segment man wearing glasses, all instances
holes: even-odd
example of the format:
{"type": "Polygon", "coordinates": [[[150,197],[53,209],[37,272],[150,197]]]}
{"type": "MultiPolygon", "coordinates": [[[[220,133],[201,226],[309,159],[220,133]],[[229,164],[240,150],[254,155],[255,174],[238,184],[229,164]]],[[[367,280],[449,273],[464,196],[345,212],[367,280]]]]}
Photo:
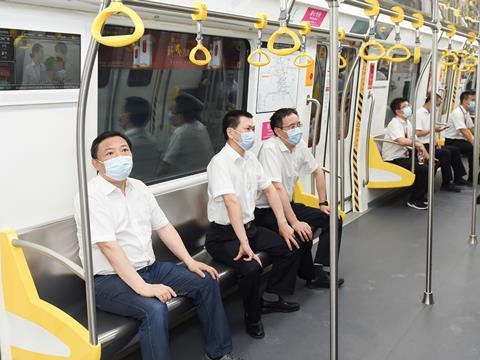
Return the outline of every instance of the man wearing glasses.
{"type": "MultiPolygon", "coordinates": [[[[318,165],[316,160],[308,149],[307,145],[302,139],[302,124],[299,120],[297,111],[292,108],[283,108],[276,111],[270,119],[271,128],[275,136],[265,141],[259,151],[258,158],[263,167],[279,194],[287,220],[294,230],[301,243],[302,257],[298,275],[306,281],[308,287],[313,289],[330,287],[330,277],[326,269],[330,264],[330,231],[329,226],[330,210],[327,198],[324,172],[318,165]],[[300,175],[305,173],[314,175],[316,186],[319,197],[319,208],[314,208],[293,202],[293,192],[300,175]],[[315,257],[313,260],[311,253],[313,233],[311,229],[322,229],[315,257]]],[[[274,230],[277,228],[275,216],[265,197],[261,194],[257,200],[255,215],[255,220],[258,225],[274,230]]],[[[338,226],[339,242],[341,237],[342,225],[342,220],[338,219],[338,226]]],[[[339,278],[338,285],[342,285],[344,280],[339,278]]]]}

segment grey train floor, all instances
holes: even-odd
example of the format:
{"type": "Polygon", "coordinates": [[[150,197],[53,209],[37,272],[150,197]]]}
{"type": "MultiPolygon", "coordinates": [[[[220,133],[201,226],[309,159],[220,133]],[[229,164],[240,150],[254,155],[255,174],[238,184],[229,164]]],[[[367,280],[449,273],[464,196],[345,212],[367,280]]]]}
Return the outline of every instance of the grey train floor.
{"type": "MultiPolygon", "coordinates": [[[[345,286],[339,290],[339,360],[453,360],[480,360],[480,248],[470,248],[467,244],[471,203],[471,187],[458,194],[435,192],[433,279],[435,305],[428,307],[421,304],[425,279],[425,253],[427,212],[410,209],[405,206],[405,198],[399,197],[370,211],[345,227],[340,259],[340,275],[346,279],[345,286]]],[[[261,340],[253,340],[245,334],[243,328],[243,312],[238,295],[230,297],[225,303],[233,337],[235,353],[248,360],[269,359],[327,360],[329,337],[329,290],[314,291],[307,289],[299,280],[295,297],[301,304],[301,310],[291,314],[270,314],[263,317],[267,337],[261,340]]],[[[174,360],[186,360],[201,359],[203,340],[198,322],[194,319],[175,329],[171,335],[171,351],[174,360]]],[[[140,359],[138,353],[130,359],[140,359]]]]}

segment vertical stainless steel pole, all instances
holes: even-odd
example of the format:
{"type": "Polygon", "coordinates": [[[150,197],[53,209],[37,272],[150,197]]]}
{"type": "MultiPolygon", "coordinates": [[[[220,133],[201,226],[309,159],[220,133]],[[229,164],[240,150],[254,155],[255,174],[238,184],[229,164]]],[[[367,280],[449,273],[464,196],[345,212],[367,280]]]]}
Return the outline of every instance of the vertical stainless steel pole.
{"type": "MultiPolygon", "coordinates": [[[[79,192],[81,217],[82,246],[84,257],[84,265],[88,326],[91,345],[98,345],[98,338],[96,328],[96,315],[95,292],[93,278],[93,269],[90,225],[88,199],[88,193],[86,171],[85,146],[85,133],[86,111],[88,96],[92,73],[98,48],[98,43],[91,37],[85,61],[81,80],[77,110],[76,144],[79,192]]],[[[104,0],[101,5],[99,11],[101,11],[109,5],[110,0],[104,0]]]]}
{"type": "MultiPolygon", "coordinates": [[[[430,158],[428,164],[428,211],[427,234],[426,272],[426,286],[422,302],[427,305],[434,305],[434,300],[432,290],[432,251],[433,229],[434,181],[434,163],[435,125],[437,109],[436,105],[438,82],[438,43],[437,39],[439,30],[436,28],[432,28],[432,56],[431,71],[432,87],[431,91],[432,107],[430,114],[430,129],[431,129],[429,137],[430,149],[430,158]]],[[[438,22],[438,0],[433,0],[432,19],[433,22],[438,22]]],[[[414,128],[412,132],[416,132],[414,128]]]]}
{"type": "MultiPolygon", "coordinates": [[[[473,177],[472,181],[473,187],[472,203],[471,230],[470,235],[468,241],[470,245],[478,245],[478,240],[476,232],[477,202],[476,204],[478,184],[477,186],[479,167],[479,151],[480,153],[479,145],[480,123],[480,106],[478,106],[478,101],[480,98],[480,71],[477,66],[476,79],[476,103],[475,118],[474,151],[473,160],[474,158],[473,173],[473,177]]],[[[477,57],[480,61],[480,52],[477,52],[477,57]]]]}
{"type": "Polygon", "coordinates": [[[331,278],[330,287],[330,360],[338,360],[338,330],[337,326],[338,320],[338,292],[337,281],[338,277],[337,272],[337,247],[338,201],[338,161],[337,146],[338,130],[337,126],[338,122],[338,67],[339,63],[338,52],[338,2],[335,0],[329,0],[328,2],[330,9],[329,18],[330,26],[329,43],[330,47],[329,52],[329,70],[330,104],[329,112],[330,122],[330,141],[329,145],[330,179],[329,185],[330,199],[330,271],[331,278]]]}
{"type": "MultiPolygon", "coordinates": [[[[307,105],[310,103],[315,104],[315,111],[314,120],[312,144],[312,154],[315,159],[316,157],[316,150],[318,127],[319,129],[320,113],[321,105],[319,101],[316,99],[309,96],[308,96],[306,101],[307,105]]],[[[310,191],[312,195],[315,195],[315,180],[313,174],[311,177],[310,191]]]]}

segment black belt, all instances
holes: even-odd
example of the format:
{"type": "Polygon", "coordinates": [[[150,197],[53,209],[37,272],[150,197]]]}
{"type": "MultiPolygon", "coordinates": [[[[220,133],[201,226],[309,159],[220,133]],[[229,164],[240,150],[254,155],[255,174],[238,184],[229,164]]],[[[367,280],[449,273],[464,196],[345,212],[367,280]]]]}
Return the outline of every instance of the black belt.
{"type": "MultiPolygon", "coordinates": [[[[231,224],[227,225],[223,225],[213,222],[211,224],[217,227],[227,229],[233,229],[232,225],[231,224]]],[[[253,227],[254,223],[253,219],[252,221],[249,222],[245,224],[244,225],[245,230],[248,230],[253,227]]]]}

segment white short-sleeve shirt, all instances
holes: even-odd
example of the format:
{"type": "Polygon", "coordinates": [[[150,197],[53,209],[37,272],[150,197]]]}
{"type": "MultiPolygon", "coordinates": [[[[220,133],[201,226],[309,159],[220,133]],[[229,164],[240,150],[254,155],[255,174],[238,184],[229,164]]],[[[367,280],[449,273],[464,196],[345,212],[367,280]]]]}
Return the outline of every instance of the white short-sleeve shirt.
{"type": "Polygon", "coordinates": [[[469,129],[475,127],[469,113],[461,106],[459,106],[450,114],[449,123],[450,127],[445,130],[445,137],[449,139],[455,139],[466,140],[462,133],[461,134],[460,129],[469,129]]]}
{"type": "Polygon", "coordinates": [[[227,225],[231,224],[225,204],[223,199],[223,195],[230,194],[236,195],[239,200],[242,209],[243,223],[245,224],[253,220],[257,194],[271,185],[271,181],[266,175],[261,165],[253,153],[246,151],[243,157],[234,150],[230,145],[226,144],[222,150],[213,157],[207,168],[208,182],[208,215],[209,221],[222,225],[227,225]]]}
{"type": "MultiPolygon", "coordinates": [[[[416,130],[430,130],[430,113],[427,109],[422,106],[422,107],[417,110],[416,115],[416,130]]],[[[420,136],[416,139],[424,144],[429,144],[430,140],[430,134],[428,134],[424,136],[420,136]]]]}
{"type": "MultiPolygon", "coordinates": [[[[398,117],[394,117],[387,126],[386,131],[385,138],[386,140],[395,141],[395,140],[403,137],[412,139],[412,123],[408,120],[404,120],[398,117]]],[[[391,161],[400,158],[409,158],[409,153],[407,148],[403,146],[396,144],[385,142],[382,147],[382,157],[384,161],[391,161]]]]}
{"type": "MultiPolygon", "coordinates": [[[[151,231],[161,229],[169,223],[150,190],[143,182],[132,178],[127,179],[125,196],[121,190],[106,180],[101,175],[97,176],[88,182],[88,190],[93,264],[94,275],[101,275],[114,274],[115,271],[108,260],[103,254],[97,244],[101,242],[117,241],[122,248],[134,268],[138,270],[153,263],[155,258],[152,246],[151,231]]],[[[79,197],[77,194],[75,201],[75,219],[77,226],[77,232],[80,248],[79,256],[83,264],[83,254],[81,242],[81,227],[79,197]]]]}
{"type": "MultiPolygon", "coordinates": [[[[292,201],[295,185],[301,174],[311,174],[318,168],[318,164],[312,154],[309,150],[307,144],[302,140],[295,146],[291,152],[279,137],[272,137],[263,143],[259,152],[258,158],[266,173],[273,182],[279,182],[283,184],[289,196],[292,201]]],[[[262,208],[269,207],[268,201],[262,192],[257,199],[257,207],[262,208]]]]}

